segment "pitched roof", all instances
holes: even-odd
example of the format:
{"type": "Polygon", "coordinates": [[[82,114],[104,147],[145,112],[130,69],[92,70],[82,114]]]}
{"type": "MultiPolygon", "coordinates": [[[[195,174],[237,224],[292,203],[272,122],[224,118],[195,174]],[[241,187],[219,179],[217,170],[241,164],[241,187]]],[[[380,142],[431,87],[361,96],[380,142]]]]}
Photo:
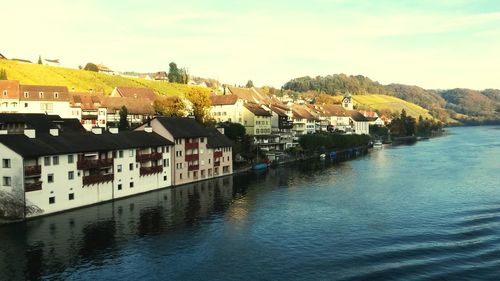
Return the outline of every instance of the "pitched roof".
{"type": "Polygon", "coordinates": [[[154,77],[155,80],[167,80],[168,78],[168,76],[166,72],[164,71],[159,71],[158,73],[157,71],[154,77]]]}
{"type": "Polygon", "coordinates": [[[359,112],[354,110],[347,110],[347,111],[349,115],[354,121],[361,122],[366,122],[368,121],[364,115],[359,112]]]}
{"type": "Polygon", "coordinates": [[[124,105],[127,109],[129,114],[151,115],[155,113],[154,107],[149,99],[140,99],[124,97],[104,97],[101,99],[102,105],[111,111],[115,111],[120,110],[124,105]]]}
{"type": "Polygon", "coordinates": [[[330,117],[335,116],[340,117],[345,116],[349,116],[349,115],[345,109],[341,106],[339,105],[329,104],[325,104],[321,106],[321,107],[325,115],[326,116],[330,117]]]}
{"type": "Polygon", "coordinates": [[[29,60],[16,58],[13,58],[10,60],[14,61],[26,63],[33,63],[29,60]]]}
{"type": "Polygon", "coordinates": [[[243,105],[246,108],[255,115],[258,116],[272,116],[272,113],[266,110],[259,105],[254,103],[247,103],[243,105]]]}
{"type": "Polygon", "coordinates": [[[125,97],[139,99],[145,98],[154,101],[156,97],[155,93],[152,89],[148,88],[127,87],[116,87],[117,92],[123,97],[125,97]]]}
{"type": "Polygon", "coordinates": [[[7,58],[0,53],[0,59],[7,59],[7,58]]]}
{"type": "Polygon", "coordinates": [[[39,132],[44,133],[42,132],[48,133],[50,129],[58,128],[62,131],[69,132],[74,132],[85,131],[85,130],[77,119],[64,119],[57,115],[36,114],[30,113],[0,113],[0,128],[8,128],[12,124],[19,125],[25,128],[34,129],[39,132]],[[73,121],[76,120],[77,122],[73,121]]]}
{"type": "Polygon", "coordinates": [[[295,118],[311,120],[316,120],[316,117],[308,110],[307,109],[305,105],[296,105],[296,104],[292,106],[293,117],[294,116],[295,118]]]}
{"type": "Polygon", "coordinates": [[[260,104],[261,103],[268,104],[273,103],[273,101],[270,96],[268,96],[260,92],[256,89],[254,87],[250,88],[228,87],[229,91],[233,94],[238,96],[241,99],[247,102],[256,103],[260,104]]]}
{"type": "Polygon", "coordinates": [[[127,131],[116,134],[107,133],[101,134],[94,134],[89,132],[60,134],[59,136],[54,136],[47,134],[39,135],[35,138],[29,138],[23,134],[11,135],[0,135],[0,142],[19,154],[25,157],[36,157],[50,155],[58,155],[63,154],[113,150],[135,148],[163,146],[174,144],[156,133],[149,133],[142,131],[127,131]]]}
{"type": "Polygon", "coordinates": [[[273,112],[274,112],[279,116],[288,116],[285,109],[284,109],[280,107],[275,105],[271,105],[270,108],[273,112]]]}
{"type": "Polygon", "coordinates": [[[13,99],[19,99],[19,85],[20,87],[19,81],[13,80],[0,80],[0,99],[4,98],[13,99]],[[4,96],[4,93],[6,93],[6,96],[4,96]]]}
{"type": "Polygon", "coordinates": [[[68,89],[66,86],[59,86],[37,85],[20,85],[20,100],[37,101],[69,101],[70,99],[68,89]],[[24,93],[28,93],[28,96],[26,98],[24,93]],[[40,95],[41,92],[44,95],[40,95]]]}
{"type": "Polygon", "coordinates": [[[98,64],[97,67],[100,72],[114,72],[106,66],[102,64],[98,64]]]}
{"type": "Polygon", "coordinates": [[[233,142],[223,134],[218,131],[217,129],[213,128],[207,128],[207,132],[208,136],[207,145],[208,148],[213,148],[228,147],[233,145],[233,142]]]}
{"type": "Polygon", "coordinates": [[[47,62],[59,64],[59,62],[60,64],[59,59],[43,59],[47,62]]]}
{"type": "Polygon", "coordinates": [[[95,93],[83,92],[70,92],[70,102],[71,106],[75,107],[79,107],[83,110],[96,110],[100,107],[104,105],[102,105],[102,100],[104,97],[103,95],[95,93]]]}
{"type": "Polygon", "coordinates": [[[162,126],[166,128],[170,132],[174,138],[181,138],[202,137],[207,136],[207,129],[202,125],[192,118],[186,117],[168,117],[161,116],[153,118],[158,120],[162,126]]]}
{"type": "Polygon", "coordinates": [[[229,94],[231,95],[212,95],[211,98],[212,105],[232,105],[236,103],[238,99],[238,96],[233,94],[229,94]]]}

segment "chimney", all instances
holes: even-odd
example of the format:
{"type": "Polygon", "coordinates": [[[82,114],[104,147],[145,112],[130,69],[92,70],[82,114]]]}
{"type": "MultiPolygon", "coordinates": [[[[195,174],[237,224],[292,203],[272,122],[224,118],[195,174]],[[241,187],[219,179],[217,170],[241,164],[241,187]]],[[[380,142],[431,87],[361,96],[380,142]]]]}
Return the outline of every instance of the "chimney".
{"type": "Polygon", "coordinates": [[[110,133],[114,134],[118,134],[119,130],[117,127],[111,127],[108,129],[110,133]]]}
{"type": "Polygon", "coordinates": [[[102,128],[98,127],[95,127],[91,129],[91,132],[97,135],[103,134],[102,133],[102,128]]]}
{"type": "Polygon", "coordinates": [[[49,130],[50,135],[54,136],[58,136],[59,134],[59,129],[55,128],[49,130]]]}
{"type": "Polygon", "coordinates": [[[144,128],[144,131],[148,133],[152,133],[153,131],[152,127],[147,126],[147,127],[144,128]]]}
{"type": "Polygon", "coordinates": [[[36,138],[36,133],[35,129],[25,129],[24,131],[24,135],[25,135],[29,138],[36,138]]]}

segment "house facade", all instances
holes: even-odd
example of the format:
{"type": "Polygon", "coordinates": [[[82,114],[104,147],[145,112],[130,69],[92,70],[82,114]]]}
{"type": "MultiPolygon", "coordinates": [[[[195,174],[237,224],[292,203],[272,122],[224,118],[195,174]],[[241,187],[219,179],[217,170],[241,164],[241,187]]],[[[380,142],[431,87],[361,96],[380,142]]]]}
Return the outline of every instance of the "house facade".
{"type": "Polygon", "coordinates": [[[151,121],[136,128],[136,130],[151,130],[168,140],[174,143],[172,150],[172,163],[173,185],[180,185],[220,176],[232,174],[233,170],[232,157],[232,143],[223,135],[215,129],[211,130],[204,127],[193,119],[185,117],[155,117],[151,121]]]}
{"type": "Polygon", "coordinates": [[[111,200],[170,186],[172,182],[170,165],[172,143],[157,134],[145,132],[103,133],[102,131],[73,133],[63,132],[57,129],[51,129],[47,132],[34,129],[25,129],[22,134],[0,134],[0,157],[2,162],[0,168],[0,191],[4,196],[2,200],[7,200],[10,207],[2,210],[6,217],[22,219],[43,215],[111,200]]]}
{"type": "Polygon", "coordinates": [[[244,104],[243,100],[239,98],[235,95],[212,95],[211,100],[210,115],[217,123],[226,122],[238,123],[244,125],[243,118],[244,104]]]}

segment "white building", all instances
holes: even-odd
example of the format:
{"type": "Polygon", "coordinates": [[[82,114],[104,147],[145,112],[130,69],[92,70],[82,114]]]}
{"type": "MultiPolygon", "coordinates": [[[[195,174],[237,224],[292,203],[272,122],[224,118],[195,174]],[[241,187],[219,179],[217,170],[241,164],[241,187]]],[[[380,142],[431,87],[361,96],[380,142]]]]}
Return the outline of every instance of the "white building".
{"type": "Polygon", "coordinates": [[[4,130],[0,136],[0,190],[4,217],[23,219],[98,203],[170,186],[172,182],[170,164],[172,143],[156,133],[135,131],[119,133],[102,133],[101,129],[96,128],[94,133],[66,133],[54,128],[47,131],[37,131],[33,129],[25,129],[23,134],[7,134],[4,130]]]}
{"type": "Polygon", "coordinates": [[[224,122],[230,122],[235,123],[244,124],[243,116],[244,104],[242,99],[238,98],[238,96],[230,94],[232,95],[215,95],[211,96],[211,100],[212,104],[210,108],[210,115],[215,121],[219,123],[224,122]]]}

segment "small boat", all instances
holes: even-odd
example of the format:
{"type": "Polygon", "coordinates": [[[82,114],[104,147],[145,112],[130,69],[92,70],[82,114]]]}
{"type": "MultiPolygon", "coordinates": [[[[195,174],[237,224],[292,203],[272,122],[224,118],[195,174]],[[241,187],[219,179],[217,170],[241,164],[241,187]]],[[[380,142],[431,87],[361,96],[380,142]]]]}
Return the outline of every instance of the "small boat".
{"type": "Polygon", "coordinates": [[[376,140],[373,145],[373,148],[383,148],[383,144],[381,140],[376,140]]]}
{"type": "Polygon", "coordinates": [[[255,164],[252,168],[254,170],[265,170],[267,169],[269,165],[266,163],[259,163],[255,164]]]}

